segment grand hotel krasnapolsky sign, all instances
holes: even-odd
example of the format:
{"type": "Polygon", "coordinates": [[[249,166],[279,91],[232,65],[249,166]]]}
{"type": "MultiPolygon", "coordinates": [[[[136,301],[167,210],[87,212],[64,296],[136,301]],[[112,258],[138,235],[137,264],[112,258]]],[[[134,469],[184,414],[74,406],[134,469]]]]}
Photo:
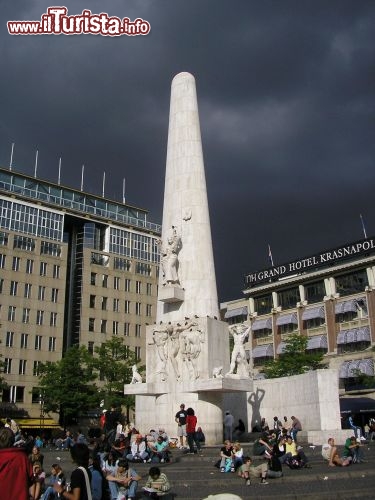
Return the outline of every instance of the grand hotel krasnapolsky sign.
{"type": "Polygon", "coordinates": [[[276,280],[289,275],[301,273],[310,270],[316,270],[323,267],[330,266],[339,262],[345,260],[375,252],[375,238],[371,237],[330,250],[301,259],[295,260],[291,262],[259,271],[251,273],[245,276],[245,287],[251,287],[264,282],[276,280]]]}

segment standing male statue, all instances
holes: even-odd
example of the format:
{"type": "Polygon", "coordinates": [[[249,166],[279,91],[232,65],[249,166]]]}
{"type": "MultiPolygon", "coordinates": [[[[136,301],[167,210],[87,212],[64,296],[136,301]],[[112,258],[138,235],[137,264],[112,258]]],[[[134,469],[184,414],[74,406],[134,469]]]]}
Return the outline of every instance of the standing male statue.
{"type": "Polygon", "coordinates": [[[246,358],[246,354],[244,346],[245,341],[249,334],[251,327],[244,324],[235,324],[228,327],[229,332],[232,336],[234,341],[234,346],[232,351],[231,358],[230,369],[227,375],[233,374],[236,367],[237,367],[237,374],[243,376],[248,377],[249,373],[248,370],[249,366],[246,358]]]}
{"type": "Polygon", "coordinates": [[[161,257],[161,265],[163,280],[163,285],[172,285],[179,284],[178,269],[178,253],[180,249],[181,245],[181,238],[177,234],[176,226],[172,226],[172,236],[168,237],[167,244],[166,246],[163,246],[162,240],[158,240],[158,244],[161,257]]]}

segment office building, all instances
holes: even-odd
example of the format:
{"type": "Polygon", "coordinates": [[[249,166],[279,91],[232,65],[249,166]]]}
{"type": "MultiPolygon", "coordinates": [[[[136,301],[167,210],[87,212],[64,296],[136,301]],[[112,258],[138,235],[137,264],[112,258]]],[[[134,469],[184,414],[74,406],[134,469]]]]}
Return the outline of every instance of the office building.
{"type": "Polygon", "coordinates": [[[12,170],[0,169],[0,301],[1,349],[4,365],[4,378],[9,387],[2,392],[2,406],[13,405],[26,411],[30,417],[39,418],[41,400],[37,389],[39,367],[42,362],[59,360],[66,349],[75,344],[85,345],[91,353],[95,347],[115,336],[123,337],[139,362],[145,363],[145,324],[155,321],[159,257],[156,244],[161,232],[161,226],[150,222],[146,210],[18,173],[12,170]]]}

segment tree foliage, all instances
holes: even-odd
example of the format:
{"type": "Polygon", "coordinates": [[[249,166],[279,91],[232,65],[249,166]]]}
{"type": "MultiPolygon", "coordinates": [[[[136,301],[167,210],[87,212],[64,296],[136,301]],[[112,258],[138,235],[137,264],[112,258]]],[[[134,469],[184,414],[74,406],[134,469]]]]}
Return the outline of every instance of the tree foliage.
{"type": "Polygon", "coordinates": [[[308,371],[317,369],[322,367],[323,353],[312,353],[307,351],[308,338],[299,334],[291,334],[285,341],[285,347],[282,354],[279,358],[267,363],[263,371],[267,378],[275,378],[302,374],[308,371]]]}
{"type": "Polygon", "coordinates": [[[60,413],[60,421],[63,423],[67,422],[73,417],[78,417],[90,409],[99,405],[100,395],[95,384],[96,375],[93,370],[91,358],[87,350],[84,346],[74,346],[67,350],[63,358],[55,363],[47,362],[41,366],[39,381],[39,389],[43,398],[45,410],[60,413]]]}

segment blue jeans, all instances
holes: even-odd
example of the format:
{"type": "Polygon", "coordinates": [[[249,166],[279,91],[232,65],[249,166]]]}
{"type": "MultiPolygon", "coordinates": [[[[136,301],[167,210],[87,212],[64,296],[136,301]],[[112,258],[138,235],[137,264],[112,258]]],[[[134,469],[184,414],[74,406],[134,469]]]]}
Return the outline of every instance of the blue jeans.
{"type": "Polygon", "coordinates": [[[187,439],[189,447],[189,450],[192,454],[194,451],[194,442],[196,446],[198,451],[201,449],[199,441],[196,438],[196,434],[195,432],[193,433],[187,433],[187,439]]]}

